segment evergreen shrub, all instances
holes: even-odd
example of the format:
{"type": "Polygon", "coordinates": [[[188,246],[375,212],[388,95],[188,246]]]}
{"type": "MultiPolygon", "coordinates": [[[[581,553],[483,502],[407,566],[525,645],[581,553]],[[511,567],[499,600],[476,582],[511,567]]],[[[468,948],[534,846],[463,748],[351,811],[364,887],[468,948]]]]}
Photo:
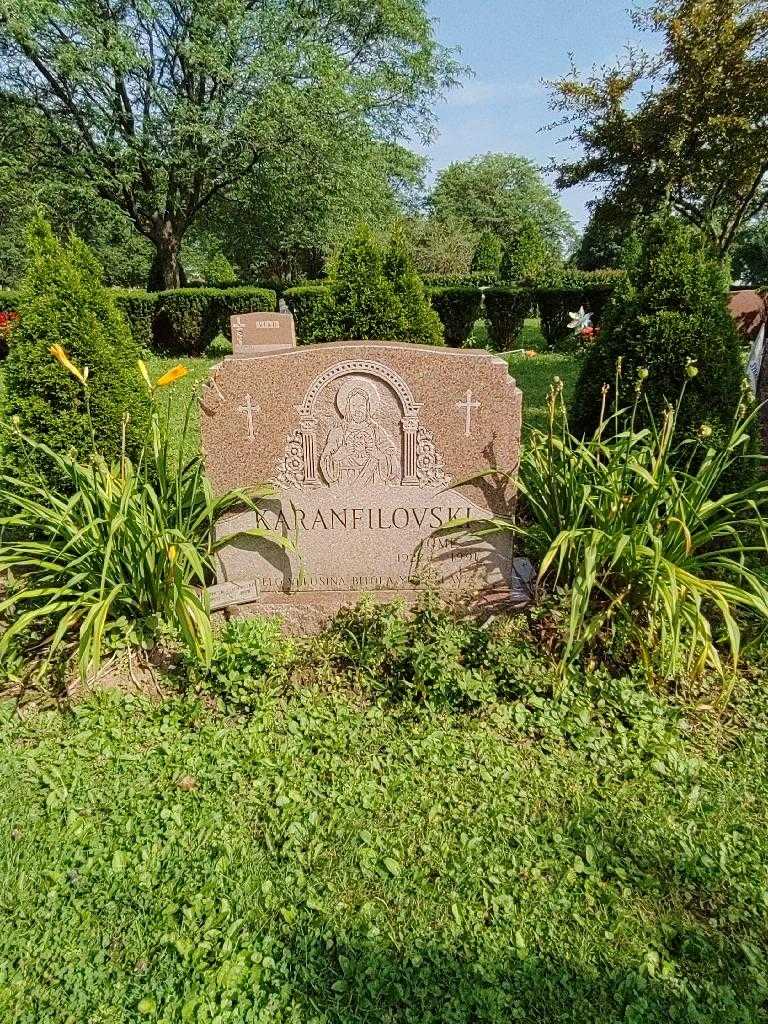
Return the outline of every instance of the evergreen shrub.
{"type": "Polygon", "coordinates": [[[219,289],[213,299],[213,315],[217,325],[217,332],[230,337],[230,317],[239,314],[254,312],[274,312],[277,308],[277,295],[274,290],[255,286],[239,286],[233,288],[219,289]]]}
{"type": "Polygon", "coordinates": [[[154,347],[160,351],[178,354],[195,355],[201,353],[218,333],[230,334],[229,318],[233,315],[255,311],[272,311],[276,309],[277,297],[273,291],[244,287],[221,290],[211,288],[181,289],[159,293],[154,320],[154,347]]]}
{"type": "Polygon", "coordinates": [[[385,275],[383,254],[372,232],[363,224],[344,248],[340,251],[333,264],[329,282],[330,316],[333,339],[387,340],[406,338],[408,326],[406,316],[393,284],[385,275]]]}
{"type": "Polygon", "coordinates": [[[135,343],[143,350],[152,348],[153,342],[153,330],[158,294],[138,290],[116,289],[113,293],[116,304],[128,323],[135,343]]]}
{"type": "Polygon", "coordinates": [[[220,333],[207,346],[204,353],[206,357],[212,359],[223,358],[232,354],[233,350],[232,344],[229,338],[220,333]]]}
{"type": "Polygon", "coordinates": [[[271,289],[243,286],[232,288],[184,288],[153,293],[128,290],[115,290],[116,301],[129,322],[134,339],[140,348],[150,348],[161,353],[200,355],[218,333],[230,335],[230,317],[239,313],[276,310],[278,295],[271,289]]]}
{"type": "Polygon", "coordinates": [[[405,323],[402,340],[416,344],[435,345],[444,345],[444,332],[440,317],[432,307],[427,293],[417,272],[412,258],[400,235],[395,233],[384,261],[384,275],[391,284],[402,309],[405,323]]]}
{"type": "Polygon", "coordinates": [[[475,322],[481,317],[482,293],[479,288],[463,287],[442,287],[429,289],[432,306],[442,321],[446,345],[453,347],[463,347],[471,335],[475,322]]]}
{"type": "Polygon", "coordinates": [[[499,274],[484,272],[479,272],[461,275],[439,274],[423,275],[422,280],[426,288],[459,287],[479,288],[498,285],[500,281],[499,274]]]}
{"type": "Polygon", "coordinates": [[[120,455],[123,430],[128,455],[140,451],[148,425],[148,404],[138,368],[139,350],[110,290],[102,284],[101,269],[86,245],[74,236],[65,245],[57,241],[46,221],[37,217],[30,230],[28,267],[19,289],[18,320],[12,331],[5,368],[5,394],[2,407],[4,423],[15,425],[2,433],[2,471],[30,480],[40,479],[66,488],[68,480],[58,479],[55,463],[42,451],[29,449],[21,433],[59,453],[74,451],[79,457],[88,458],[98,438],[99,452],[108,463],[120,455]],[[74,365],[89,372],[87,393],[71,373],[51,356],[51,346],[59,346],[74,365]]]}
{"type": "Polygon", "coordinates": [[[330,291],[326,285],[303,285],[286,290],[283,296],[295,319],[298,342],[304,344],[329,341],[333,340],[333,331],[331,314],[330,291]]]}
{"type": "Polygon", "coordinates": [[[471,269],[473,273],[499,275],[503,256],[503,243],[500,237],[493,232],[487,231],[480,236],[473,258],[471,269]]]}
{"type": "Polygon", "coordinates": [[[729,436],[733,419],[740,403],[744,381],[739,334],[728,310],[728,274],[697,232],[667,215],[654,218],[625,253],[627,277],[620,277],[598,339],[586,357],[577,387],[572,423],[578,432],[591,433],[599,419],[603,384],[610,386],[612,402],[617,363],[621,359],[618,405],[630,405],[640,372],[647,373],[644,388],[652,412],[658,416],[676,397],[684,380],[690,377],[678,418],[680,432],[692,434],[705,427],[713,438],[729,436]]]}
{"type": "Polygon", "coordinates": [[[525,284],[530,285],[544,275],[554,273],[562,262],[557,248],[546,238],[538,224],[527,218],[521,224],[518,230],[507,246],[501,261],[499,272],[502,282],[525,284]]]}
{"type": "Polygon", "coordinates": [[[532,295],[528,289],[508,287],[490,289],[485,292],[485,313],[488,324],[488,334],[494,349],[498,351],[509,351],[515,347],[525,322],[526,317],[530,314],[532,306],[532,295]]]}

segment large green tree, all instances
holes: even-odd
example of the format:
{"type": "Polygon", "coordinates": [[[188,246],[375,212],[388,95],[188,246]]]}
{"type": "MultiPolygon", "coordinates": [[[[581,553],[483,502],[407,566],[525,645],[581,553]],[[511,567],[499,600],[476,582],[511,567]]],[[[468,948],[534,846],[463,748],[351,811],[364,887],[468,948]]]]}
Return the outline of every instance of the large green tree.
{"type": "Polygon", "coordinates": [[[521,156],[497,153],[478,156],[466,161],[456,162],[439,173],[429,200],[429,207],[439,222],[458,218],[478,233],[492,232],[500,238],[505,246],[510,244],[525,224],[535,224],[555,255],[561,256],[574,240],[576,234],[570,217],[533,162],[521,156]]]}
{"type": "Polygon", "coordinates": [[[736,238],[732,254],[731,264],[734,278],[752,286],[768,287],[768,217],[764,217],[745,227],[736,238]]]}
{"type": "Polygon", "coordinates": [[[360,125],[353,131],[347,124],[334,131],[331,125],[321,134],[303,130],[291,135],[282,148],[263,162],[227,196],[214,203],[202,223],[221,240],[221,249],[243,275],[281,279],[288,282],[305,277],[320,277],[329,256],[349,240],[360,222],[368,223],[377,233],[388,234],[397,218],[401,215],[410,190],[421,182],[421,159],[398,145],[376,141],[367,125],[360,125]]]}
{"type": "Polygon", "coordinates": [[[184,236],[215,197],[225,194],[285,144],[295,123],[308,124],[310,110],[320,111],[313,130],[321,134],[327,124],[368,124],[377,138],[390,139],[429,128],[431,98],[453,77],[457,65],[435,41],[423,0],[163,0],[0,0],[0,87],[21,98],[45,119],[46,139],[39,155],[54,169],[76,170],[100,197],[124,212],[155,249],[152,283],[157,287],[178,287],[183,277],[180,256],[184,236]]]}
{"type": "Polygon", "coordinates": [[[768,206],[768,87],[768,4],[763,0],[658,0],[632,16],[638,27],[653,32],[658,48],[632,50],[617,65],[583,76],[574,67],[568,77],[553,83],[553,107],[563,116],[557,125],[570,127],[571,141],[582,148],[580,157],[559,164],[559,187],[588,183],[602,185],[608,200],[630,212],[650,214],[667,204],[703,232],[721,258],[726,255],[741,228],[768,206]]]}

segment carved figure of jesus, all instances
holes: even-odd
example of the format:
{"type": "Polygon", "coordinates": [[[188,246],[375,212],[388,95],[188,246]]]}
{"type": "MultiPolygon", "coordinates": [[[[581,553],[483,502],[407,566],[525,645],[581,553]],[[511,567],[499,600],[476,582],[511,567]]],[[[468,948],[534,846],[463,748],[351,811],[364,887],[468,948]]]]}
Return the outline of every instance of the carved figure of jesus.
{"type": "Polygon", "coordinates": [[[364,386],[354,387],[344,396],[345,400],[340,409],[343,421],[330,430],[320,460],[320,468],[325,481],[333,485],[388,483],[396,481],[399,473],[399,461],[396,446],[384,428],[373,419],[371,412],[371,397],[364,386]]]}

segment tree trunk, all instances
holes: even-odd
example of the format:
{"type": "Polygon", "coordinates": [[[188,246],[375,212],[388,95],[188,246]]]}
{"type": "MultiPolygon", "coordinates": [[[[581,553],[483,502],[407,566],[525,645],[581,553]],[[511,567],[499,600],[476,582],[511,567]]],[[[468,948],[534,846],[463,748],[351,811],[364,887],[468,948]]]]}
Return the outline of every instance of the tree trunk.
{"type": "Polygon", "coordinates": [[[177,227],[169,218],[158,218],[152,238],[156,251],[150,270],[148,285],[148,291],[156,291],[176,289],[186,285],[186,277],[180,258],[182,236],[177,227]]]}

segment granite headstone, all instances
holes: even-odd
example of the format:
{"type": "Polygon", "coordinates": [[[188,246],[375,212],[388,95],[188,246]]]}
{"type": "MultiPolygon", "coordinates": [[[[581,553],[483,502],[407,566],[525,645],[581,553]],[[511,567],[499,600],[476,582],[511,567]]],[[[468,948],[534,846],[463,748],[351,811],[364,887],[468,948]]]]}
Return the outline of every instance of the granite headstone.
{"type": "Polygon", "coordinates": [[[293,317],[291,313],[255,312],[231,316],[230,322],[233,356],[238,357],[245,357],[295,346],[296,342],[295,326],[293,317]]]}
{"type": "Polygon", "coordinates": [[[220,559],[220,583],[218,604],[251,601],[284,605],[323,595],[337,605],[368,591],[409,594],[428,587],[476,595],[505,594],[515,587],[516,573],[509,533],[477,539],[462,531],[440,532],[452,520],[508,516],[514,504],[514,483],[499,475],[477,476],[488,469],[517,470],[523,399],[503,360],[487,352],[367,341],[288,348],[246,358],[229,358],[214,368],[203,392],[201,423],[207,473],[217,491],[271,482],[275,493],[255,512],[231,515],[220,527],[224,535],[259,526],[275,531],[296,544],[293,553],[253,538],[242,538],[223,549],[220,559]]]}

